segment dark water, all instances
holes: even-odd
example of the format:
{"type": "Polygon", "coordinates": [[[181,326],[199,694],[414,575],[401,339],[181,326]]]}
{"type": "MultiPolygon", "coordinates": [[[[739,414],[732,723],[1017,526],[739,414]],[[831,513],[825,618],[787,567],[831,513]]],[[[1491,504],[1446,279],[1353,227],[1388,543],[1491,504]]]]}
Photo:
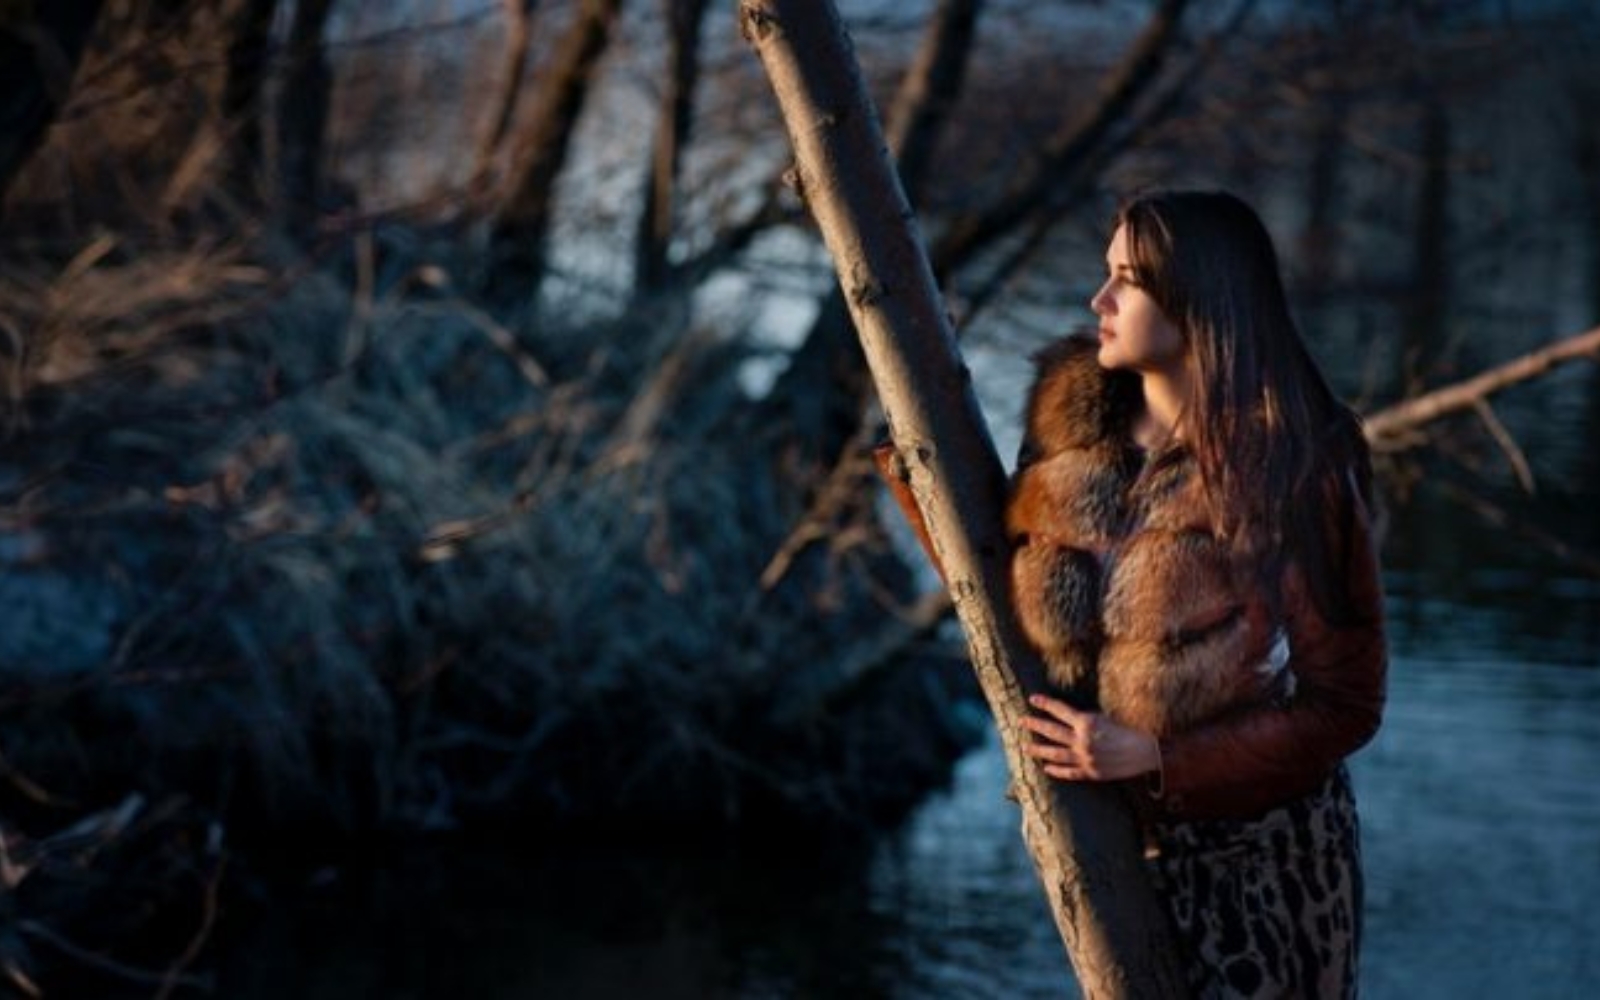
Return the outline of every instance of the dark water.
{"type": "MultiPolygon", "coordinates": [[[[1019,834],[1016,809],[1003,799],[1004,763],[993,740],[960,762],[950,787],[927,801],[901,829],[859,856],[805,844],[732,856],[665,845],[552,852],[533,845],[406,855],[367,875],[345,871],[332,884],[256,917],[230,946],[219,995],[251,998],[448,997],[1057,997],[1077,994],[1019,834]]],[[[1414,521],[1398,519],[1388,580],[1393,638],[1391,701],[1383,731],[1352,763],[1362,812],[1369,893],[1364,978],[1367,996],[1569,998],[1600,993],[1600,584],[1454,514],[1435,512],[1414,521]],[[1439,532],[1471,556],[1443,572],[1406,565],[1439,532]]]]}

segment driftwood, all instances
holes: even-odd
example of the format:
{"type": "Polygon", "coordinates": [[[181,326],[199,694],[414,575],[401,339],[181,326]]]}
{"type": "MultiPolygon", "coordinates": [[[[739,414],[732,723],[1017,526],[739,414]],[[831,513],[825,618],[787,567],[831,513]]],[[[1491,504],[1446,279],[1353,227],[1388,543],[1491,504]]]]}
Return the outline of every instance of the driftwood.
{"type": "Polygon", "coordinates": [[[903,189],[886,155],[884,138],[834,6],[815,0],[741,0],[741,25],[769,75],[796,155],[796,178],[831,253],[880,398],[904,475],[921,508],[968,642],[971,661],[997,723],[1023,816],[1023,832],[1084,993],[1094,998],[1183,996],[1183,981],[1163,912],[1144,871],[1132,812],[1114,786],[1052,783],[1023,751],[1019,723],[1026,711],[1025,695],[1040,686],[1043,670],[1006,609],[1006,547],[1001,536],[1004,472],[979,410],[903,189]]]}

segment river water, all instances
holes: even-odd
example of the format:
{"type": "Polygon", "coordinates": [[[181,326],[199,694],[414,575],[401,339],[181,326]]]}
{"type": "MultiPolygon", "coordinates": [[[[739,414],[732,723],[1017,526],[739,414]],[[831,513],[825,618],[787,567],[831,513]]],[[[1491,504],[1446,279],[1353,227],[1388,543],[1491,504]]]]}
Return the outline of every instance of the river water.
{"type": "MultiPolygon", "coordinates": [[[[228,997],[353,998],[781,997],[1012,998],[1075,996],[1075,987],[1020,836],[1016,809],[1003,798],[1005,763],[993,738],[959,762],[949,786],[926,801],[899,829],[861,853],[788,845],[776,856],[657,845],[649,849],[509,847],[406,853],[365,874],[343,871],[296,902],[275,907],[226,944],[218,995],[228,997]]],[[[1500,996],[1531,1000],[1600,994],[1600,584],[1455,517],[1423,512],[1395,520],[1387,579],[1392,636],[1390,705],[1380,736],[1352,761],[1364,827],[1368,895],[1363,983],[1370,998],[1500,996]],[[1410,564],[1434,532],[1447,534],[1474,557],[1442,571],[1410,564]]]]}

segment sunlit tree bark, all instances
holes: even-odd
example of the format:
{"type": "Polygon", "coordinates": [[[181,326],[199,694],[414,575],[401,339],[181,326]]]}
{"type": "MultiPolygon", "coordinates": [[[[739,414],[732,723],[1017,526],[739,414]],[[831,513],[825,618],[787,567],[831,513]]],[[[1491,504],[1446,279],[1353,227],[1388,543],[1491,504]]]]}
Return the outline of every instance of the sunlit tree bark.
{"type": "Polygon", "coordinates": [[[742,25],[771,78],[795,152],[800,181],[833,259],[908,481],[921,509],[966,634],[973,665],[993,710],[1022,808],[1024,834],[1081,984],[1090,997],[1174,997],[1183,995],[1183,982],[1160,905],[1144,873],[1133,815],[1114,787],[1052,783],[1022,751],[1018,734],[1027,691],[1037,688],[1043,672],[1009,615],[1005,589],[1007,546],[1001,534],[1004,472],[988,435],[904,194],[886,157],[874,113],[832,3],[815,0],[741,0],[742,25]]]}
{"type": "Polygon", "coordinates": [[[49,3],[0,8],[0,210],[12,178],[38,147],[63,104],[99,14],[103,0],[53,0],[49,3]]]}
{"type": "MultiPolygon", "coordinates": [[[[790,458],[802,481],[816,477],[837,459],[859,429],[863,405],[871,389],[845,302],[836,288],[820,302],[818,315],[769,399],[761,420],[782,422],[790,426],[789,442],[797,453],[790,458]]],[[[889,150],[895,157],[902,188],[914,206],[927,182],[936,146],[964,84],[982,5],[981,0],[947,0],[938,7],[914,61],[903,80],[892,103],[886,135],[889,150]]]]}

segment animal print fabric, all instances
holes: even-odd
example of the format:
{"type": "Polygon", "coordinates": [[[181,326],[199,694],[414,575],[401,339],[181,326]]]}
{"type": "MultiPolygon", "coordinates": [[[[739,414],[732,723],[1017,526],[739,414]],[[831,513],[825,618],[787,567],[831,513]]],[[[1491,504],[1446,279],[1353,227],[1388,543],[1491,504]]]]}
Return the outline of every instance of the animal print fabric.
{"type": "Polygon", "coordinates": [[[1358,819],[1347,770],[1342,764],[1318,792],[1251,821],[1205,821],[1160,823],[1152,831],[1150,868],[1185,950],[1190,992],[1199,1000],[1243,998],[1310,998],[1316,1000],[1356,997],[1363,892],[1358,819]]]}

